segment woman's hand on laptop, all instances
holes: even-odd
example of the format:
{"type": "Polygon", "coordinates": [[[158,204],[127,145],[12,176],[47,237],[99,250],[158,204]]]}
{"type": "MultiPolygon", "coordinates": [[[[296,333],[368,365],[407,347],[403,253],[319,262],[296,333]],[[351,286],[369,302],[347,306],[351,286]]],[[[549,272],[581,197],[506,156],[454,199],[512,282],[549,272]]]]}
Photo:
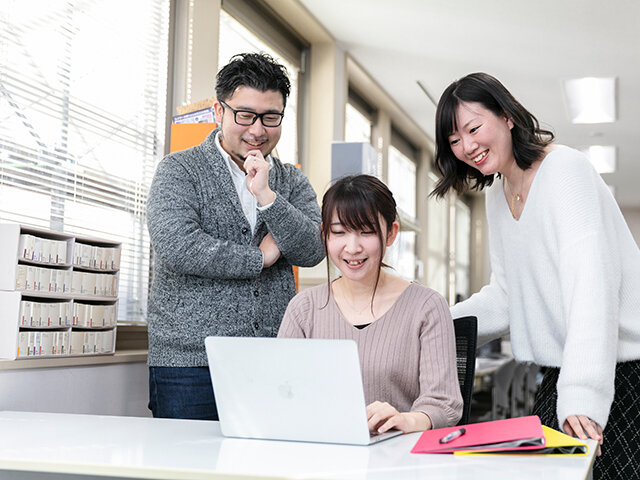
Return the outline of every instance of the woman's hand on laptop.
{"type": "Polygon", "coordinates": [[[432,428],[432,424],[429,416],[421,412],[398,412],[396,408],[386,402],[375,401],[366,407],[369,428],[370,432],[383,433],[392,429],[400,430],[404,433],[408,433],[427,430],[432,428]]]}

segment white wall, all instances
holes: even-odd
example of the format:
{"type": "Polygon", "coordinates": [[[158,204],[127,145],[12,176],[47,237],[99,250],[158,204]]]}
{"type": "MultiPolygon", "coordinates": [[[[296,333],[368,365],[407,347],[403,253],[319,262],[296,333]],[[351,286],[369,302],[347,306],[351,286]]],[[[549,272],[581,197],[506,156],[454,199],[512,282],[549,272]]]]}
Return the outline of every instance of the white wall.
{"type": "Polygon", "coordinates": [[[147,408],[148,400],[148,368],[145,362],[88,366],[81,366],[58,368],[39,368],[0,370],[0,410],[26,411],[131,416],[152,416],[147,408]]]}
{"type": "Polygon", "coordinates": [[[622,208],[621,210],[633,235],[635,239],[637,244],[640,245],[640,208],[622,208]]]}

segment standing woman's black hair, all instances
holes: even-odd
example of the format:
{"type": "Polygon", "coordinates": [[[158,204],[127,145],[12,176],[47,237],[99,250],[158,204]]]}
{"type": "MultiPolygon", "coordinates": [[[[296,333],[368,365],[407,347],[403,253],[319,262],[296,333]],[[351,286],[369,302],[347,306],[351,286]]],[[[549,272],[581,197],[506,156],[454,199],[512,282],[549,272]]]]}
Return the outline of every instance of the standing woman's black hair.
{"type": "Polygon", "coordinates": [[[555,135],[550,131],[541,129],[538,120],[516,100],[510,92],[494,77],[485,73],[472,73],[454,82],[445,89],[438,103],[436,114],[436,151],[435,164],[442,177],[431,194],[442,198],[452,187],[459,195],[471,189],[479,190],[493,183],[494,175],[484,175],[478,170],[457,159],[450,146],[449,136],[457,130],[456,112],[461,102],[477,102],[497,116],[505,116],[512,120],[514,126],[511,131],[514,157],[517,164],[522,170],[527,170],[536,161],[542,158],[545,147],[553,141],[555,135]]]}
{"type": "MultiPolygon", "coordinates": [[[[353,176],[348,176],[338,179],[327,191],[323,197],[321,219],[321,234],[327,256],[328,258],[327,240],[331,232],[331,224],[334,212],[343,227],[348,230],[367,231],[375,231],[380,243],[380,256],[378,262],[376,282],[372,294],[371,308],[373,309],[373,299],[379,280],[381,268],[385,265],[382,260],[384,251],[385,239],[397,217],[396,203],[392,193],[384,183],[377,178],[369,175],[362,174],[353,176]],[[380,223],[380,216],[385,220],[387,232],[383,232],[380,223]]],[[[329,283],[329,263],[327,259],[327,275],[329,283]]]]}

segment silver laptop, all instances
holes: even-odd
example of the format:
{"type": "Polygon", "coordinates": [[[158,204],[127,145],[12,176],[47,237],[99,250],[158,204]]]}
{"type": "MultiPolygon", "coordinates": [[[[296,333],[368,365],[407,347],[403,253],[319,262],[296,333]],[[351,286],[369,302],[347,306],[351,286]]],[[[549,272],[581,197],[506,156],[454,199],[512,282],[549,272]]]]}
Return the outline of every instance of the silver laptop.
{"type": "Polygon", "coordinates": [[[225,436],[263,439],[367,445],[401,434],[399,430],[371,436],[368,427],[361,373],[356,342],[349,340],[252,338],[240,337],[206,337],[205,343],[222,432],[225,436]]]}

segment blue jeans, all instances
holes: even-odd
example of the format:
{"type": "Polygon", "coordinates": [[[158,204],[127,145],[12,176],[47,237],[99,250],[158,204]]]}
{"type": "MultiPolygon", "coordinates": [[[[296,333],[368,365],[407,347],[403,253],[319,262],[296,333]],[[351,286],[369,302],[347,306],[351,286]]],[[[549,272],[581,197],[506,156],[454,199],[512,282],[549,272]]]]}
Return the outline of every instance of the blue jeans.
{"type": "Polygon", "coordinates": [[[149,367],[149,408],[155,418],[199,419],[204,420],[218,420],[217,409],[208,367],[149,367]]]}

